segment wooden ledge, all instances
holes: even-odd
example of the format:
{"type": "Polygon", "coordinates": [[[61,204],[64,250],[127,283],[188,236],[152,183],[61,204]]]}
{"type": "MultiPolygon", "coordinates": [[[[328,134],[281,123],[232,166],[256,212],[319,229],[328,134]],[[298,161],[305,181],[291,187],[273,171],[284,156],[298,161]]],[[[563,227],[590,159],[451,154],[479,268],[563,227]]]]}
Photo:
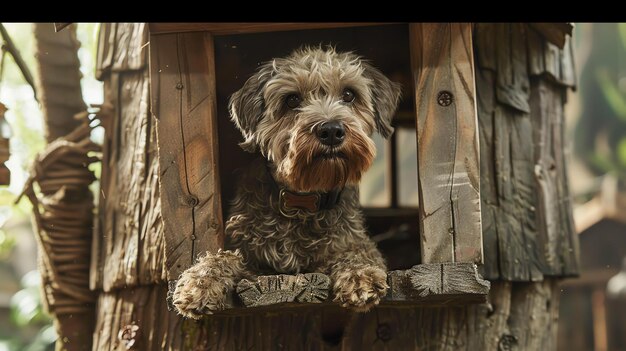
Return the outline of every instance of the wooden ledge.
{"type": "MultiPolygon", "coordinates": [[[[417,265],[407,270],[397,270],[388,272],[388,283],[391,289],[380,305],[409,306],[445,306],[475,304],[485,302],[490,288],[490,283],[480,277],[475,264],[471,263],[431,263],[417,265]]],[[[307,273],[295,275],[278,275],[260,276],[254,281],[244,279],[237,284],[236,292],[231,304],[232,308],[218,314],[240,314],[277,309],[311,307],[332,304],[331,281],[327,275],[320,273],[307,273]]],[[[175,286],[175,281],[170,286],[170,293],[175,286]]],[[[171,298],[168,296],[168,306],[171,306],[171,298]]]]}

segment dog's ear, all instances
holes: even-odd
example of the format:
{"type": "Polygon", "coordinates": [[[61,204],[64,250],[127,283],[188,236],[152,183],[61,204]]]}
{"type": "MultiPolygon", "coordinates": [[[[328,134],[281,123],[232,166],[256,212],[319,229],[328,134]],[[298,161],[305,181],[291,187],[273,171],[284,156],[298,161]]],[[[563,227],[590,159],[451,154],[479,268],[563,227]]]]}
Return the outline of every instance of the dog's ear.
{"type": "Polygon", "coordinates": [[[242,88],[231,95],[228,106],[230,113],[230,117],[244,137],[244,141],[239,144],[245,151],[251,152],[255,152],[258,146],[255,137],[255,132],[258,124],[262,118],[265,110],[265,102],[263,96],[263,92],[265,85],[270,78],[273,70],[271,62],[262,66],[258,71],[245,82],[242,88]]]}
{"type": "Polygon", "coordinates": [[[371,92],[372,90],[372,102],[374,110],[376,126],[377,130],[384,138],[388,138],[393,133],[393,128],[391,122],[397,108],[401,93],[401,88],[400,84],[393,82],[389,79],[380,71],[364,61],[363,65],[364,69],[364,75],[372,81],[371,92]]]}

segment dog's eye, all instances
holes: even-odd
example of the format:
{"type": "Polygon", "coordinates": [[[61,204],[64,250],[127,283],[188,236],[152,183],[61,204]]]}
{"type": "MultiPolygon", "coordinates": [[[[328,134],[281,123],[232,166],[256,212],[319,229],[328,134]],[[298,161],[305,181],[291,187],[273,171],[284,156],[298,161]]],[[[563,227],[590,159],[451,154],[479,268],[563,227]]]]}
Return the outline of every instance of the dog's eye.
{"type": "Polygon", "coordinates": [[[354,101],[355,97],[355,95],[353,91],[349,89],[345,89],[342,94],[342,100],[345,102],[349,103],[354,101]]]}
{"type": "Polygon", "coordinates": [[[297,108],[300,104],[301,103],[301,99],[299,95],[295,94],[290,94],[292,95],[287,96],[286,100],[286,104],[289,108],[293,109],[297,108]]]}

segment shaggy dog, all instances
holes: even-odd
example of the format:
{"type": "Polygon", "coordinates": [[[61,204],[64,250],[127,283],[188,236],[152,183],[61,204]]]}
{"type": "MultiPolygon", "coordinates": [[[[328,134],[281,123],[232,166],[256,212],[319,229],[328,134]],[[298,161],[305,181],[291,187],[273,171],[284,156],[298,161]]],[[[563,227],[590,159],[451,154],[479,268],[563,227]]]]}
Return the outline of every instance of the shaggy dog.
{"type": "Polygon", "coordinates": [[[248,152],[259,152],[262,157],[250,165],[238,185],[225,230],[228,250],[207,254],[180,276],[173,296],[174,304],[180,314],[193,318],[224,308],[227,296],[238,280],[260,274],[321,272],[330,276],[333,286],[334,301],[357,311],[365,311],[377,304],[387,291],[386,263],[367,234],[359,206],[358,183],[374,159],[376,150],[371,136],[376,131],[386,138],[394,131],[390,124],[400,96],[400,87],[354,53],[338,53],[332,48],[306,48],[296,50],[287,58],[278,58],[263,64],[241,89],[231,96],[229,106],[231,118],[244,137],[241,147],[248,152]]]}

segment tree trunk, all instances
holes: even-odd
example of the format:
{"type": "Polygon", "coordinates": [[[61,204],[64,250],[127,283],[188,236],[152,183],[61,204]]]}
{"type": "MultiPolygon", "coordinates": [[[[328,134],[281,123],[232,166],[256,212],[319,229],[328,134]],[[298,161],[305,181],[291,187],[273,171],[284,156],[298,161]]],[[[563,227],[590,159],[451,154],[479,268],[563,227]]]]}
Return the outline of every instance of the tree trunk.
{"type": "Polygon", "coordinates": [[[80,82],[82,77],[78,55],[80,44],[76,37],[76,27],[73,25],[56,34],[52,23],[34,23],[34,29],[38,78],[36,83],[41,96],[40,100],[44,115],[46,139],[49,143],[69,133],[81,123],[74,119],[74,115],[85,110],[86,106],[83,100],[80,82]]]}
{"type": "Polygon", "coordinates": [[[37,171],[30,175],[39,182],[43,198],[41,205],[31,188],[26,191],[34,205],[35,217],[38,228],[40,270],[42,274],[44,295],[48,310],[53,314],[55,327],[59,336],[56,346],[56,350],[90,350],[94,325],[93,297],[89,289],[88,273],[92,224],[93,198],[88,186],[94,178],[87,165],[91,162],[86,153],[94,148],[88,143],[90,129],[84,120],[76,119],[75,115],[86,110],[86,106],[82,98],[80,64],[77,53],[80,45],[76,38],[76,25],[55,34],[53,23],[35,23],[34,28],[38,76],[37,85],[45,122],[45,133],[48,144],[77,130],[67,141],[81,143],[85,146],[71,147],[64,150],[51,145],[35,163],[37,171]],[[62,154],[62,160],[49,163],[43,159],[49,160],[53,149],[62,154]],[[63,248],[53,242],[60,238],[73,249],[63,248]],[[71,260],[61,258],[71,256],[71,260]],[[44,212],[39,213],[40,206],[44,212]],[[65,225],[66,231],[60,228],[65,225]]]}

